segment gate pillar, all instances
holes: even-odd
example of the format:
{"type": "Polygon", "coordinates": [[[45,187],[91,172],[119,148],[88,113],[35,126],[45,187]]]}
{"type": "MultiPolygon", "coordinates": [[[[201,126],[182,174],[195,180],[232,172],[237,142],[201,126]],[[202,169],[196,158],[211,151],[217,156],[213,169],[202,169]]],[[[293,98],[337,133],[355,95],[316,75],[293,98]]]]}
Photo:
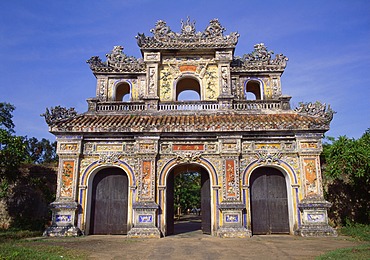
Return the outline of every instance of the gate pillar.
{"type": "Polygon", "coordinates": [[[337,236],[336,232],[328,223],[327,209],[332,205],[324,199],[323,194],[322,181],[319,156],[322,149],[321,140],[321,136],[318,138],[310,138],[303,136],[297,137],[298,143],[298,147],[301,163],[302,181],[303,185],[304,199],[297,205],[301,213],[302,223],[298,230],[294,233],[297,235],[304,236],[337,236]]]}
{"type": "Polygon", "coordinates": [[[46,236],[78,236],[83,234],[77,226],[77,215],[78,211],[81,207],[77,202],[77,188],[78,172],[80,160],[82,137],[78,136],[71,137],[61,137],[57,138],[57,152],[59,159],[56,201],[50,204],[50,207],[52,211],[52,225],[46,229],[43,235],[46,236]]]}
{"type": "Polygon", "coordinates": [[[244,227],[242,221],[243,211],[245,207],[241,201],[240,192],[240,169],[239,165],[240,161],[241,141],[241,136],[231,136],[227,137],[220,137],[219,140],[221,149],[222,173],[222,201],[218,207],[222,214],[222,223],[217,232],[218,237],[250,237],[252,233],[244,227]]]}
{"type": "Polygon", "coordinates": [[[159,229],[155,226],[157,214],[159,207],[157,203],[155,203],[155,185],[156,173],[155,169],[158,150],[158,143],[159,137],[138,137],[136,139],[135,148],[139,157],[137,171],[139,172],[138,185],[137,189],[138,191],[138,196],[136,201],[133,205],[133,226],[128,233],[128,237],[138,237],[159,238],[161,235],[159,229]]]}

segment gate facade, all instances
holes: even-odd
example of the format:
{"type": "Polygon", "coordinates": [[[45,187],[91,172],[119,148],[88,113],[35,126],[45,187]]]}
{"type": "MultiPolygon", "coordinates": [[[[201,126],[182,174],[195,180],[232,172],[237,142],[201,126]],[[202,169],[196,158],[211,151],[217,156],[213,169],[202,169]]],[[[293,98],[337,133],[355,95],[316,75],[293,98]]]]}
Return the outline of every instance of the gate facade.
{"type": "Polygon", "coordinates": [[[330,108],[318,102],[301,105],[293,110],[290,106],[290,97],[282,94],[281,77],[287,64],[287,58],[281,54],[273,55],[264,44],[256,44],[253,49],[242,57],[234,56],[239,34],[234,32],[224,36],[225,28],[214,18],[203,31],[197,32],[193,21],[182,21],[181,32],[173,32],[165,21],[159,20],[151,31],[154,35],[137,34],[136,39],[142,54],[141,58],[131,57],[124,53],[122,46],[115,46],[104,61],[95,55],[87,61],[96,79],[96,96],[87,100],[88,108],[87,112],[80,114],[73,110],[60,107],[49,108],[44,115],[50,131],[57,136],[57,151],[59,158],[57,199],[52,204],[52,225],[44,234],[52,236],[118,232],[133,237],[159,237],[172,232],[173,225],[167,215],[172,214],[170,207],[173,182],[171,172],[186,165],[202,170],[202,194],[204,211],[203,232],[222,237],[245,237],[255,233],[287,233],[305,236],[316,235],[335,235],[334,231],[328,226],[327,209],[330,205],[323,197],[319,156],[322,150],[321,138],[328,128],[334,112],[330,108]],[[101,219],[105,217],[114,218],[113,214],[118,214],[121,222],[113,225],[126,227],[112,232],[101,219]],[[115,196],[126,204],[119,205],[125,210],[103,214],[110,206],[98,208],[106,204],[115,203],[115,196]],[[256,222],[267,211],[269,226],[264,225],[260,231],[256,222]],[[285,183],[285,193],[280,193],[275,200],[262,192],[268,186],[268,191],[283,192],[285,183]],[[106,169],[122,169],[122,174],[103,173],[106,169]],[[276,211],[283,222],[277,224],[273,218],[276,211]],[[257,203],[259,195],[266,206],[257,203]],[[258,171],[269,170],[265,174],[258,171]],[[115,190],[112,195],[107,190],[115,190]],[[277,209],[284,207],[284,212],[277,209]]]}

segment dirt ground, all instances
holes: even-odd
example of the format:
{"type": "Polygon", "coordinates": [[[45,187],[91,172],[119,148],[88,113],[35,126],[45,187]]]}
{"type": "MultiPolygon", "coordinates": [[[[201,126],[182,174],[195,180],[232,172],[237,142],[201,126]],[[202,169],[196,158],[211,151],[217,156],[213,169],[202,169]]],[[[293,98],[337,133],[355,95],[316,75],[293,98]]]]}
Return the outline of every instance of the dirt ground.
{"type": "Polygon", "coordinates": [[[63,238],[46,238],[39,241],[34,241],[34,243],[46,243],[50,245],[62,246],[66,248],[74,249],[87,254],[89,259],[147,259],[154,260],[159,259],[163,260],[172,259],[188,259],[193,260],[202,259],[225,259],[229,260],[238,259],[313,259],[322,254],[335,249],[355,246],[359,244],[348,237],[341,236],[324,238],[320,237],[305,238],[296,236],[286,235],[275,235],[253,236],[250,238],[221,238],[203,234],[201,230],[201,217],[194,215],[188,215],[179,220],[175,221],[175,235],[157,239],[130,239],[122,235],[92,235],[79,237],[63,238]]]}
{"type": "Polygon", "coordinates": [[[220,238],[202,234],[200,230],[180,234],[157,239],[129,239],[125,236],[117,235],[96,235],[73,238],[48,238],[37,243],[46,243],[65,247],[78,250],[87,253],[89,259],[169,259],[236,259],[314,259],[315,257],[332,250],[358,245],[358,242],[352,241],[347,237],[327,238],[305,238],[287,235],[254,236],[250,238],[220,238]]]}

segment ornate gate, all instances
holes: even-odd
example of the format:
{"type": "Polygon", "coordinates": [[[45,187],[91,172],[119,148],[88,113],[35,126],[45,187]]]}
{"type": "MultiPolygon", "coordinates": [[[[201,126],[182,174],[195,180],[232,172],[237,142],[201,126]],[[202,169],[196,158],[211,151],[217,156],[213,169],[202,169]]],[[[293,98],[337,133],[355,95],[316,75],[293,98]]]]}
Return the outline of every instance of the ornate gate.
{"type": "Polygon", "coordinates": [[[90,234],[127,234],[127,220],[128,198],[128,177],[123,170],[116,168],[108,168],[97,173],[93,181],[93,187],[91,209],[91,219],[90,234]]]}
{"type": "Polygon", "coordinates": [[[289,223],[288,210],[287,193],[285,177],[279,170],[268,167],[261,167],[254,171],[251,176],[251,199],[252,233],[255,234],[289,233],[289,223]]]}

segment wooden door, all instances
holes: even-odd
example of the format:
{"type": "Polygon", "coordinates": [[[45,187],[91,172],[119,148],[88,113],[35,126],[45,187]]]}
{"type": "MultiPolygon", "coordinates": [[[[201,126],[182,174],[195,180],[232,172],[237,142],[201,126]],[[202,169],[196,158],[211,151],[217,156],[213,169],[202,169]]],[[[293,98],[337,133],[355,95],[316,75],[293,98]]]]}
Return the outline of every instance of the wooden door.
{"type": "Polygon", "coordinates": [[[286,182],[284,175],[277,169],[266,167],[262,167],[253,172],[250,180],[251,186],[251,206],[252,228],[252,234],[258,234],[289,233],[289,227],[288,208],[286,182]]]}
{"type": "Polygon", "coordinates": [[[167,178],[166,191],[166,235],[173,235],[174,233],[174,174],[172,171],[167,178]]]}
{"type": "Polygon", "coordinates": [[[128,185],[128,179],[126,173],[120,169],[114,168],[110,168],[99,171],[94,178],[92,188],[93,188],[92,197],[91,218],[90,233],[95,234],[127,234],[128,185]]]}
{"type": "Polygon", "coordinates": [[[210,195],[210,181],[209,174],[206,172],[202,172],[201,175],[201,211],[202,223],[201,227],[204,234],[211,234],[211,205],[210,200],[211,202],[210,195]]]}

